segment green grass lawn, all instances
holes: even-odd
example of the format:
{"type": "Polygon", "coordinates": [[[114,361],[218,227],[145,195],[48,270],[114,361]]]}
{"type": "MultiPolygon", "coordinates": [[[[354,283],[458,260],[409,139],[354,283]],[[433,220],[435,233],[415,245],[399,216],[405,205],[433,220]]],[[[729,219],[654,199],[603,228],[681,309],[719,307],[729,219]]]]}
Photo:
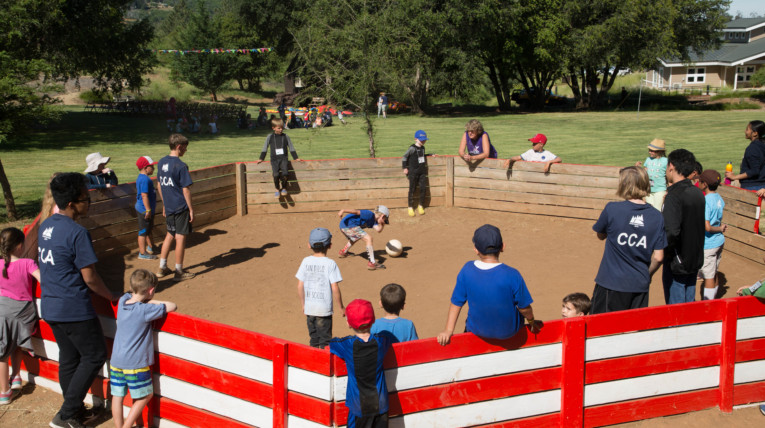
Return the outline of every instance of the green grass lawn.
{"type": "MultiPolygon", "coordinates": [[[[682,147],[694,152],[705,167],[723,170],[726,163],[731,160],[737,168],[748,142],[744,138],[744,130],[748,121],[763,118],[762,111],[684,111],[642,112],[639,116],[634,111],[599,113],[494,114],[478,116],[503,159],[530,149],[527,139],[540,132],[546,134],[549,140],[547,148],[568,163],[627,166],[646,159],[646,145],[654,138],[666,139],[668,150],[682,147]]],[[[22,215],[26,218],[35,217],[49,176],[56,171],[84,171],[86,155],[96,151],[113,158],[109,165],[123,182],[133,182],[137,175],[135,160],[142,155],[148,155],[157,160],[168,153],[167,136],[164,120],[84,112],[81,106],[66,107],[63,121],[47,130],[36,132],[3,146],[0,155],[22,215]]],[[[473,117],[422,117],[410,115],[391,115],[388,120],[375,120],[378,157],[400,157],[412,142],[414,131],[423,128],[429,135],[428,151],[437,154],[456,154],[465,123],[473,117]]],[[[247,131],[237,130],[234,123],[222,122],[220,135],[190,135],[191,144],[184,160],[194,169],[237,161],[256,160],[269,129],[247,131]]],[[[368,142],[361,117],[350,117],[346,126],[338,125],[319,130],[287,130],[300,156],[307,159],[351,158],[368,157],[368,142]]],[[[0,209],[0,223],[7,222],[4,204],[0,209]]]]}

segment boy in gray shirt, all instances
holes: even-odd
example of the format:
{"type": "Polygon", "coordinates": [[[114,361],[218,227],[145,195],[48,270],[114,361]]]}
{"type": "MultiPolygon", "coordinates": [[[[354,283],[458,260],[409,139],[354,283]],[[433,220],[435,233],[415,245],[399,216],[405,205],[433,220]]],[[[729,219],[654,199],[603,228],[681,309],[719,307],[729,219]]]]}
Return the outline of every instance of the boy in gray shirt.
{"type": "Polygon", "coordinates": [[[112,415],[117,427],[132,427],[144,408],[153,397],[153,390],[151,366],[154,362],[154,343],[152,331],[152,321],[164,317],[167,312],[174,312],[177,308],[176,303],[152,300],[158,280],[154,274],[144,269],[135,270],[130,278],[132,293],[125,293],[118,302],[117,327],[110,366],[110,379],[112,398],[112,415]],[[129,388],[133,404],[127,418],[123,418],[123,401],[129,388]]]}

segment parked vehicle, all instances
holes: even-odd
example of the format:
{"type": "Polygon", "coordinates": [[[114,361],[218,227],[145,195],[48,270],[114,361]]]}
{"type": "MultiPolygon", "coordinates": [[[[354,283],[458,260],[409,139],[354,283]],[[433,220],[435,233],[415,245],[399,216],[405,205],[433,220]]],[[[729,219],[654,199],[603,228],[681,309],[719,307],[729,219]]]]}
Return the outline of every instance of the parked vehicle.
{"type": "MultiPolygon", "coordinates": [[[[533,97],[537,88],[532,87],[529,94],[523,89],[517,89],[512,92],[511,96],[511,100],[514,101],[521,106],[527,106],[530,102],[530,98],[533,97]]],[[[567,104],[568,98],[554,94],[550,90],[546,90],[546,95],[545,104],[553,106],[558,106],[567,104]]]]}

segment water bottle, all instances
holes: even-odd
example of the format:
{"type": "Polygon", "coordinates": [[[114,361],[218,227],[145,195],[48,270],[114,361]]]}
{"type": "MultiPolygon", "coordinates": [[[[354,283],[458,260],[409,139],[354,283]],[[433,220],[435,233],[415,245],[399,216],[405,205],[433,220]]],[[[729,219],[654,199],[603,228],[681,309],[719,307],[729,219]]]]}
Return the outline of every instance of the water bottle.
{"type": "MultiPolygon", "coordinates": [[[[731,162],[729,161],[726,166],[725,168],[726,172],[732,172],[733,168],[733,166],[731,162]]],[[[726,185],[730,185],[731,184],[731,180],[730,179],[726,177],[725,179],[725,183],[726,185]]]]}

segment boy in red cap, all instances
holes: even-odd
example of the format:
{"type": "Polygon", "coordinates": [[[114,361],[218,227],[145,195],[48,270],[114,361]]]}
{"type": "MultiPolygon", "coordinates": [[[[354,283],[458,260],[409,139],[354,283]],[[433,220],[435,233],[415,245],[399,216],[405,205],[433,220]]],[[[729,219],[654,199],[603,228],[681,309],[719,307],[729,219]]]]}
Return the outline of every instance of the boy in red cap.
{"type": "Polygon", "coordinates": [[[558,157],[549,151],[544,149],[547,142],[547,137],[543,134],[540,133],[529,139],[532,143],[532,148],[520,155],[511,158],[505,162],[505,168],[510,167],[512,162],[520,161],[541,162],[545,163],[544,173],[548,173],[552,163],[561,163],[562,161],[560,157],[558,157]]]}
{"type": "Polygon", "coordinates": [[[371,335],[370,330],[375,320],[374,311],[371,302],[356,298],[346,306],[345,311],[348,326],[354,330],[354,335],[332,339],[329,345],[330,351],[345,361],[348,373],[345,403],[349,410],[347,428],[364,427],[379,428],[388,427],[388,397],[383,365],[384,356],[393,342],[393,336],[386,331],[371,335]]]}
{"type": "Polygon", "coordinates": [[[139,253],[138,258],[144,260],[154,260],[158,257],[153,253],[154,243],[152,237],[152,231],[154,220],[156,201],[155,185],[150,177],[154,171],[154,167],[157,163],[148,156],[142,156],[137,160],[136,165],[140,172],[136,182],[136,202],[135,206],[139,226],[138,233],[138,243],[139,253]]]}

